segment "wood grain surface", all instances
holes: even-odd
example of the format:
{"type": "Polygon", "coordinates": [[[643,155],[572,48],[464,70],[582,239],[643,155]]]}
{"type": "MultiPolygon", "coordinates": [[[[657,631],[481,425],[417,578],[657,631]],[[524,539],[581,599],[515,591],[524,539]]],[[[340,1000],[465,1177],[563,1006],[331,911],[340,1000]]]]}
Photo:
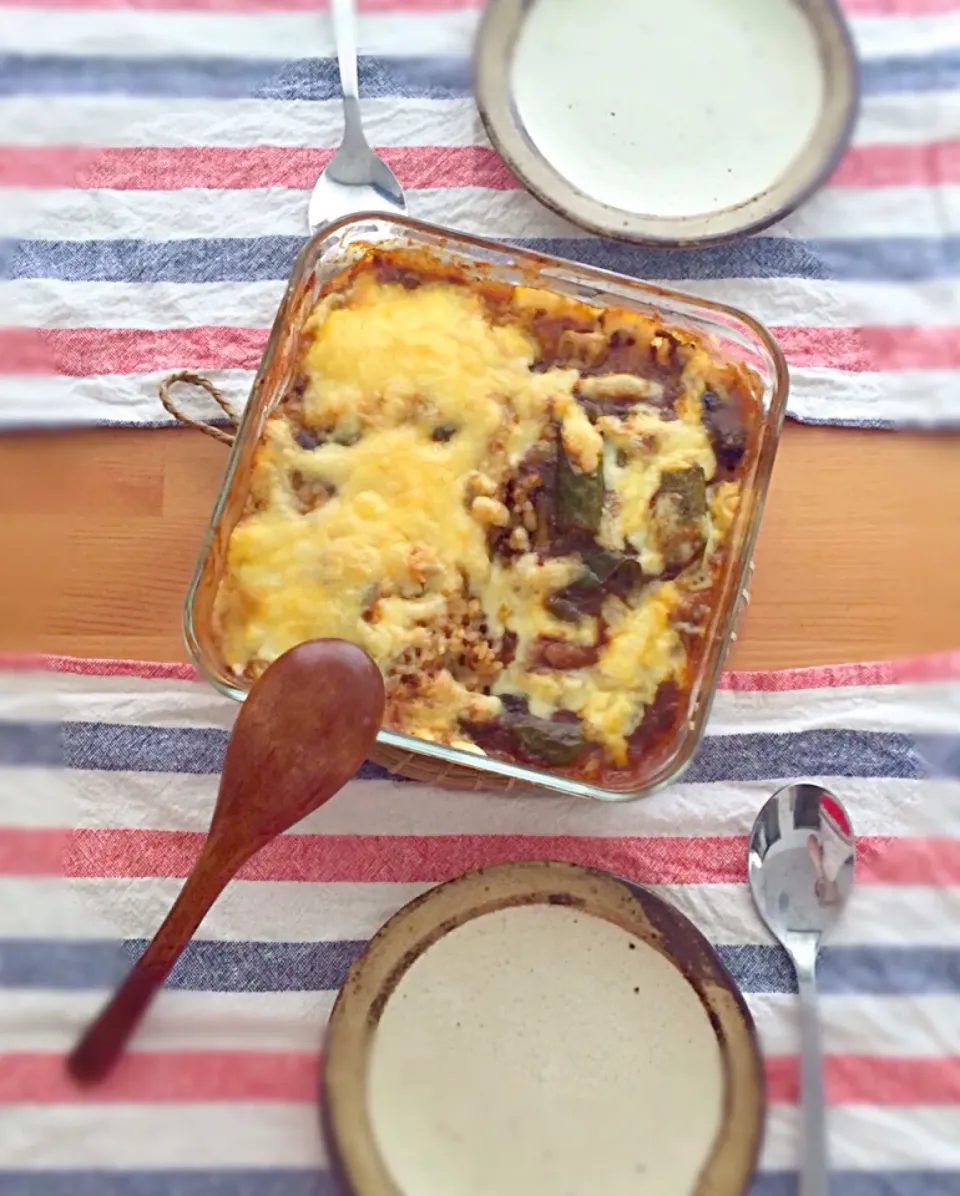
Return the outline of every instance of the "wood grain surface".
{"type": "MultiPolygon", "coordinates": [[[[892,657],[960,646],[960,435],[812,428],[789,424],[784,433],[758,545],[751,603],[728,664],[738,668],[767,668],[892,657]]],[[[0,650],[168,660],[186,659],[180,631],[182,599],[226,460],[225,447],[191,430],[104,430],[6,436],[0,442],[0,650]]]]}

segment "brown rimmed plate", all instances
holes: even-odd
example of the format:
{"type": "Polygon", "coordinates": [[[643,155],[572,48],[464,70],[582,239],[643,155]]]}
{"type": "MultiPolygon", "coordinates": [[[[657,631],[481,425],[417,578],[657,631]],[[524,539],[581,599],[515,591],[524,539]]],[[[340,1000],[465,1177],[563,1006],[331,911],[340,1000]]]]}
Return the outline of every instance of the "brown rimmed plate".
{"type": "Polygon", "coordinates": [[[750,1012],[712,946],[688,919],[653,893],[610,874],[568,863],[526,860],[460,875],[408,904],[385,925],[351,967],[330,1018],[324,1049],[322,1110],[331,1164],[345,1196],[473,1196],[481,1191],[516,1196],[557,1190],[550,1166],[560,1167],[564,1192],[645,1193],[654,1189],[658,1196],[742,1196],[749,1188],[762,1137],[764,1086],[759,1048],[750,1012]],[[572,1019],[573,1032],[565,1034],[562,1019],[572,1019]]]}
{"type": "MultiPolygon", "coordinates": [[[[657,247],[686,248],[726,242],[763,230],[791,213],[827,181],[850,142],[858,111],[860,92],[859,66],[847,23],[836,0],[795,0],[796,6],[811,29],[822,69],[823,91],[809,137],[779,176],[758,192],[721,208],[710,204],[710,178],[704,178],[704,210],[678,216],[613,206],[572,181],[539,147],[520,116],[512,67],[523,27],[535,0],[486,0],[474,51],[474,87],[479,111],[487,134],[511,171],[535,197],[556,213],[596,234],[657,247]]],[[[674,19],[669,8],[653,8],[653,20],[667,22],[674,19]]],[[[653,112],[650,120],[664,119],[664,113],[653,112]]]]}

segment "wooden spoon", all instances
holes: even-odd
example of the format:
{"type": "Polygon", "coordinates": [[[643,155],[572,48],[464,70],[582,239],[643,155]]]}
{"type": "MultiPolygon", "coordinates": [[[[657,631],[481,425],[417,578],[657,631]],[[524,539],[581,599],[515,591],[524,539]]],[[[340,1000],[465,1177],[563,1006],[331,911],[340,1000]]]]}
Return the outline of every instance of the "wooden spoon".
{"type": "Polygon", "coordinates": [[[109,1072],[158,988],[225,885],[258,850],[332,797],[353,775],[368,754],[381,723],[385,700],[383,682],[377,666],[361,648],[345,641],[328,639],[303,642],[277,659],[255,683],[239,711],[228,745],[212,822],[201,853],[165,921],[110,1001],[88,1028],[66,1061],[69,1074],[81,1084],[95,1083],[109,1072]]]}

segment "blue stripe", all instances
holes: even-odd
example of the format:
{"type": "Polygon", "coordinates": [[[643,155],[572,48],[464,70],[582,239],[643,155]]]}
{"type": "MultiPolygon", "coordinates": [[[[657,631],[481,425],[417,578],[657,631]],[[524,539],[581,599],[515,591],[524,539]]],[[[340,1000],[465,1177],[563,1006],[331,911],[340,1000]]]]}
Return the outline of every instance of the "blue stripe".
{"type": "MultiPolygon", "coordinates": [[[[288,60],[217,57],[172,57],[126,58],[115,56],[31,55],[13,53],[0,55],[0,95],[118,94],[135,96],[232,99],[256,97],[292,100],[324,100],[341,95],[336,59],[304,58],[288,60]]],[[[472,93],[471,61],[465,56],[391,57],[362,56],[359,61],[360,92],[363,97],[420,98],[449,98],[472,93]]],[[[960,48],[950,47],[931,54],[892,56],[868,59],[861,64],[861,86],[864,95],[944,90],[960,86],[960,48]]]]}
{"type": "MultiPolygon", "coordinates": [[[[0,1172],[0,1196],[337,1196],[341,1192],[328,1172],[299,1169],[264,1168],[244,1170],[82,1171],[65,1170],[49,1171],[30,1170],[0,1172]]],[[[929,1171],[836,1171],[831,1175],[830,1196],[960,1196],[960,1173],[929,1171]]],[[[796,1172],[763,1172],[754,1176],[749,1196],[797,1196],[798,1184],[796,1172]]]]}
{"type": "MultiPolygon", "coordinates": [[[[830,1196],[960,1196],[960,1172],[881,1171],[872,1172],[834,1171],[830,1177],[830,1196]]],[[[770,1172],[756,1175],[750,1189],[750,1196],[798,1196],[799,1188],[797,1174],[792,1172],[770,1172]]],[[[322,1186],[318,1186],[310,1196],[326,1196],[322,1186]]],[[[235,1196],[247,1196],[239,1191],[235,1196]]],[[[191,1192],[183,1196],[194,1196],[191,1192]]]]}
{"type": "Polygon", "coordinates": [[[928,55],[898,55],[882,58],[862,60],[860,64],[862,93],[867,96],[887,93],[926,92],[946,90],[960,86],[960,48],[952,47],[943,49],[928,55]]]}
{"type": "MultiPolygon", "coordinates": [[[[892,732],[873,732],[838,729],[817,729],[791,733],[749,733],[705,737],[683,779],[693,783],[769,780],[798,776],[844,776],[922,779],[927,772],[908,735],[892,732]]],[[[62,762],[68,769],[206,775],[220,773],[228,734],[219,728],[188,728],[81,722],[61,725],[62,762]]],[[[0,723],[0,766],[49,765],[45,736],[36,737],[32,724],[0,723]]],[[[393,775],[381,766],[367,761],[357,773],[361,779],[389,779],[393,775]]]]}
{"type": "Polygon", "coordinates": [[[734,278],[767,278],[794,277],[815,280],[915,281],[927,278],[960,275],[960,237],[901,237],[801,240],[767,236],[751,238],[744,242],[686,251],[652,249],[599,239],[565,238],[514,241],[515,244],[633,276],[679,281],[734,278]]]}
{"type": "MultiPolygon", "coordinates": [[[[0,1196],[344,1196],[328,1172],[276,1168],[272,1169],[223,1170],[103,1171],[0,1171],[0,1196]]],[[[769,1196],[782,1196],[777,1189],[769,1196]]]]}
{"type": "MultiPolygon", "coordinates": [[[[960,276],[960,236],[800,240],[763,236],[737,243],[687,251],[661,250],[588,238],[513,239],[512,244],[640,278],[654,278],[681,282],[714,279],[791,277],[815,280],[917,281],[934,278],[960,276]]],[[[11,279],[48,278],[70,281],[157,282],[183,283],[276,281],[286,279],[304,239],[285,235],[248,238],[196,238],[162,241],[118,240],[56,241],[0,238],[0,259],[3,276],[11,279]]]]}
{"type": "MultiPolygon", "coordinates": [[[[340,987],[350,964],[365,945],[362,941],[284,942],[192,940],[187,946],[166,983],[173,989],[200,992],[302,992],[331,991],[340,987]]],[[[817,973],[822,993],[838,995],[875,995],[960,994],[960,949],[881,945],[824,948],[817,973]]],[[[102,940],[76,941],[0,939],[0,988],[76,991],[111,989],[146,946],[146,940],[102,940]]],[[[718,945],[717,950],[741,990],[750,993],[795,993],[795,975],[788,958],[779,946],[765,945],[718,945]]]]}
{"type": "MultiPolygon", "coordinates": [[[[324,100],[340,97],[339,71],[335,58],[306,58],[287,61],[210,57],[173,57],[127,58],[108,56],[80,56],[0,54],[0,95],[120,94],[150,98],[174,98],[324,100]]],[[[366,98],[451,98],[472,93],[470,60],[463,57],[363,57],[359,59],[360,92],[366,98]]]]}
{"type": "Polygon", "coordinates": [[[50,768],[63,766],[63,750],[61,728],[54,723],[0,722],[0,766],[15,767],[33,767],[50,768]]]}

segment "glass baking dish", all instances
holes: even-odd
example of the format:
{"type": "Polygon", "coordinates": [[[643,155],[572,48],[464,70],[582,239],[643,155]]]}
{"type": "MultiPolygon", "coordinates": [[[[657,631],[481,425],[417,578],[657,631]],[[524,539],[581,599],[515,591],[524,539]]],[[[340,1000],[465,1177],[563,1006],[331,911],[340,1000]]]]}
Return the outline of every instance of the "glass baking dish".
{"type": "Polygon", "coordinates": [[[743,480],[741,501],[729,534],[727,555],[686,706],[669,746],[638,787],[616,789],[417,738],[384,728],[378,734],[376,758],[393,770],[451,788],[504,789],[530,783],[567,794],[606,800],[627,800],[647,794],[678,778],[690,761],[703,733],[722,665],[736,623],[786,407],[789,380],[785,360],[764,326],[738,310],[605,271],[433,226],[411,218],[367,213],[347,217],[323,228],[305,244],[294,265],[236,435],[223,482],[205,535],[183,609],[186,645],[200,670],[221,693],[242,701],[251,684],[230,671],[220,656],[213,620],[214,601],[224,570],[228,541],[247,501],[252,459],[266,421],[292,382],[301,351],[301,333],[325,282],[375,244],[414,248],[451,261],[479,277],[540,287],[601,307],[611,304],[651,315],[709,341],[725,359],[749,365],[760,381],[759,405],[762,413],[752,433],[756,439],[743,480]]]}

